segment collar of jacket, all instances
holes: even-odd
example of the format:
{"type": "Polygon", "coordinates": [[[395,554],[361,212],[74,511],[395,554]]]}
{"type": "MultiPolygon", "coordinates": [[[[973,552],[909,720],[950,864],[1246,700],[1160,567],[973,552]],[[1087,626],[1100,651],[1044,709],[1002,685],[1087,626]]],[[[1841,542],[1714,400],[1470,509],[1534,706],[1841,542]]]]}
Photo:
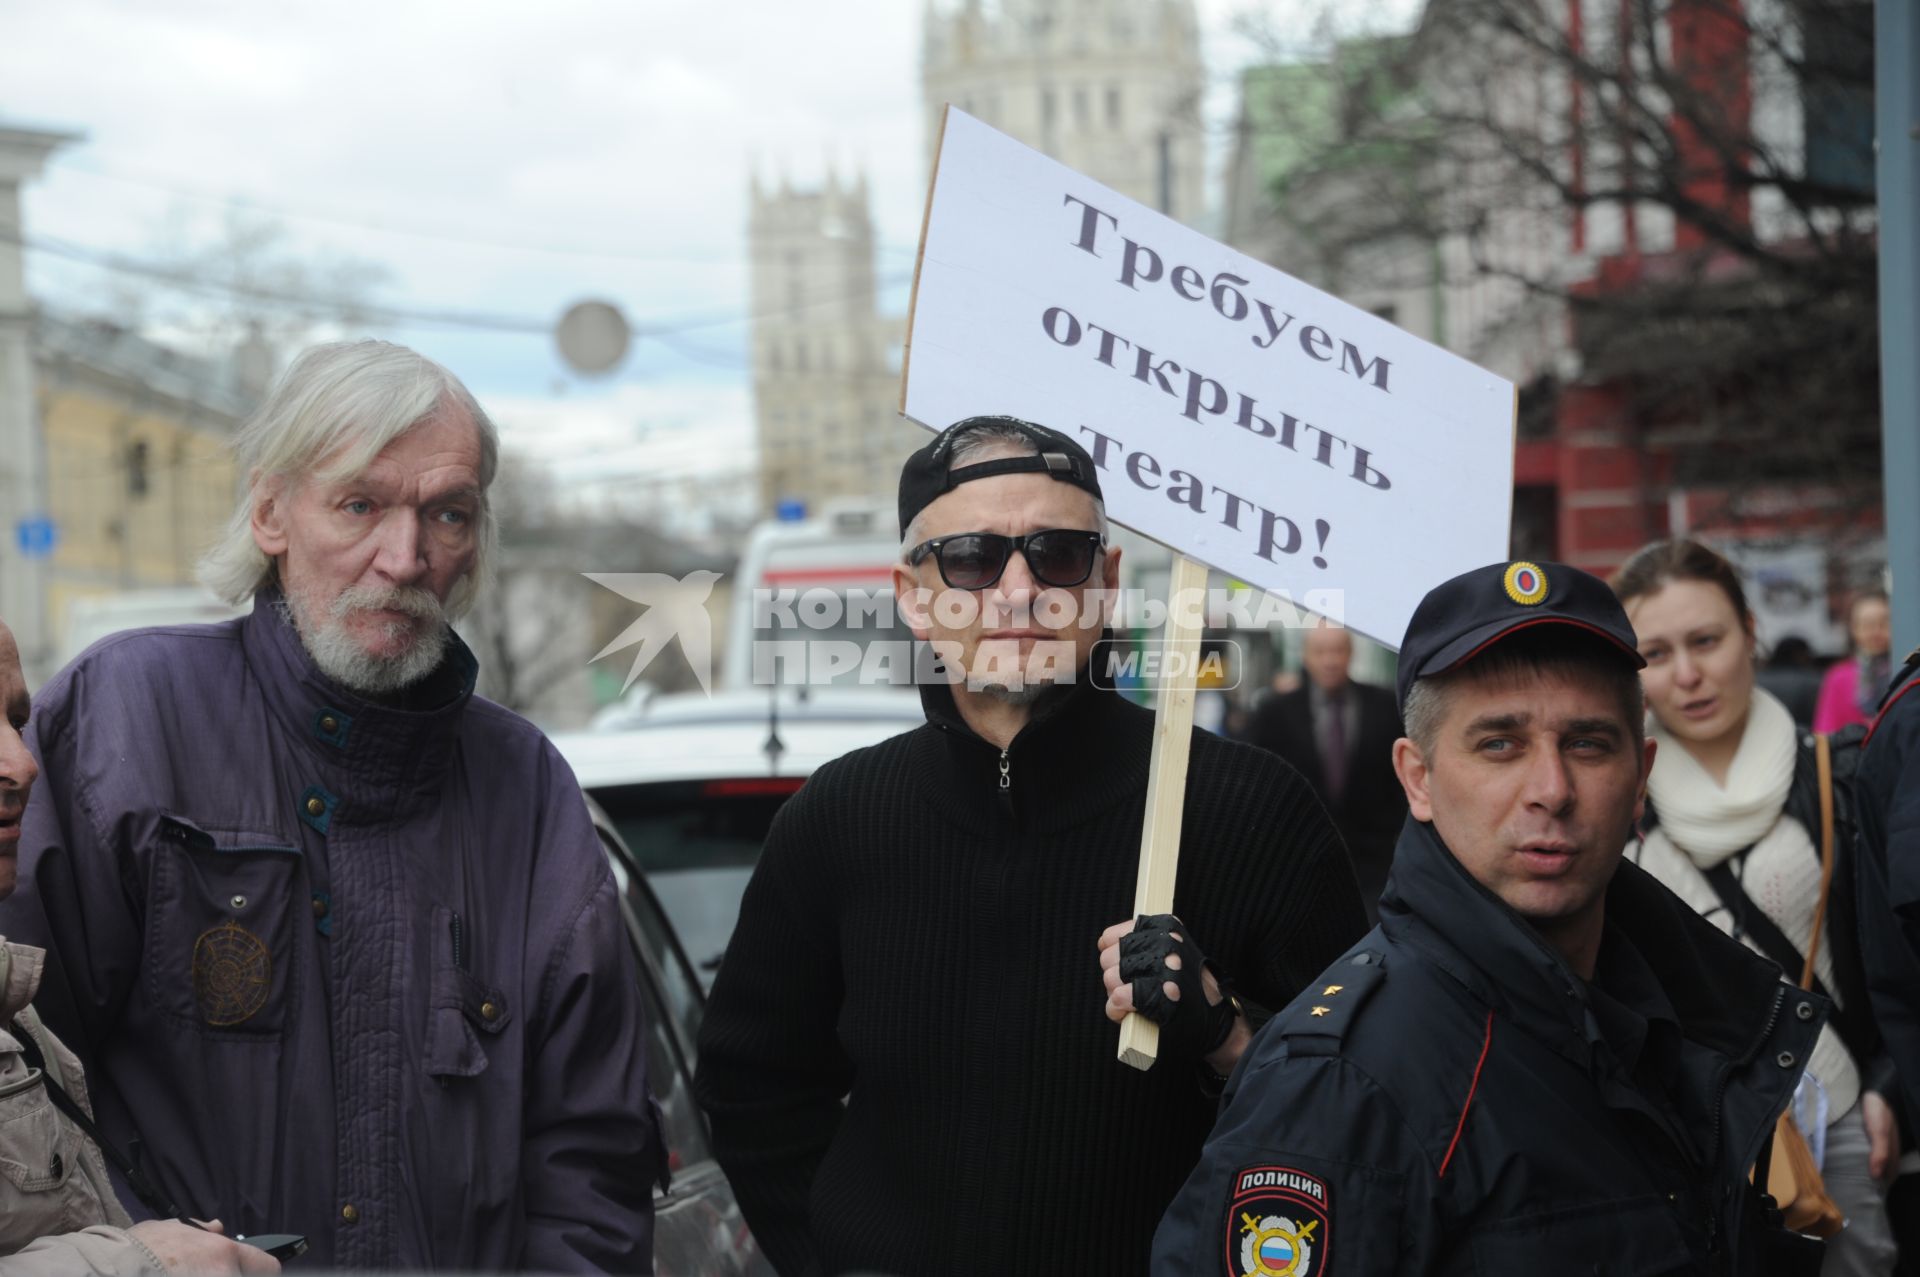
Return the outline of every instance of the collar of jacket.
{"type": "MultiPolygon", "coordinates": [[[[1007,748],[1008,800],[1017,821],[1041,832],[1068,828],[1144,794],[1149,756],[1140,727],[1151,715],[1114,692],[1093,686],[1083,667],[1073,683],[1052,687],[1035,702],[1032,716],[1007,748]]],[[[1000,749],[974,732],[962,719],[948,684],[930,681],[919,689],[930,724],[915,735],[914,767],[924,793],[956,823],[970,827],[980,824],[985,808],[1000,793],[1000,749]]]]}
{"type": "MultiPolygon", "coordinates": [[[[1587,984],[1530,925],[1466,871],[1430,824],[1409,817],[1404,825],[1381,904],[1381,924],[1390,939],[1421,951],[1482,1001],[1585,1068],[1599,1039],[1597,1023],[1589,1011],[1587,984]]],[[[1782,984],[1775,966],[1718,931],[1637,866],[1623,859],[1605,895],[1608,928],[1636,947],[1668,995],[1684,1037],[1732,1061],[1744,1061],[1762,1045],[1778,1014],[1782,984]]]]}
{"type": "Polygon", "coordinates": [[[461,720],[474,688],[478,662],[457,634],[450,634],[447,652],[440,665],[397,704],[382,703],[340,686],[318,670],[280,605],[281,593],[271,587],[256,594],[252,613],[241,621],[243,651],[269,709],[279,725],[325,763],[396,787],[437,777],[450,762],[461,720]]]}
{"type": "Polygon", "coordinates": [[[45,955],[42,949],[0,940],[0,1029],[27,1009],[36,994],[41,980],[45,955]]]}

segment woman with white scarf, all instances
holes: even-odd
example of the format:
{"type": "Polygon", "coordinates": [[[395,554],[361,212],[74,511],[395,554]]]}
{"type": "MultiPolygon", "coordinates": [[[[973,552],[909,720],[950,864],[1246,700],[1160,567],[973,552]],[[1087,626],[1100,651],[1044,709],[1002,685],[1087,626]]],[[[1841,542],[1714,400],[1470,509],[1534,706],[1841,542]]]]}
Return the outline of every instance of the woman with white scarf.
{"type": "MultiPolygon", "coordinates": [[[[1657,751],[1649,782],[1645,840],[1627,854],[1705,917],[1761,953],[1768,947],[1754,934],[1772,924],[1776,962],[1780,936],[1804,956],[1819,904],[1822,870],[1812,736],[1802,736],[1784,705],[1754,683],[1755,629],[1737,573],[1725,558],[1697,542],[1682,540],[1651,544],[1634,556],[1611,581],[1633,624],[1647,666],[1642,675],[1657,751]],[[1732,908],[1708,876],[1726,865],[1746,903],[1732,908]]],[[[1810,1059],[1795,1117],[1821,1165],[1828,1194],[1847,1216],[1847,1227],[1829,1241],[1822,1276],[1891,1273],[1897,1254],[1886,1210],[1886,1190],[1899,1158],[1898,1126],[1886,1096],[1898,1094],[1871,1013],[1860,969],[1845,874],[1852,850],[1850,829],[1836,834],[1837,877],[1815,960],[1817,987],[1835,1000],[1835,1010],[1810,1059]]],[[[1803,957],[1786,976],[1800,978],[1803,957]]]]}

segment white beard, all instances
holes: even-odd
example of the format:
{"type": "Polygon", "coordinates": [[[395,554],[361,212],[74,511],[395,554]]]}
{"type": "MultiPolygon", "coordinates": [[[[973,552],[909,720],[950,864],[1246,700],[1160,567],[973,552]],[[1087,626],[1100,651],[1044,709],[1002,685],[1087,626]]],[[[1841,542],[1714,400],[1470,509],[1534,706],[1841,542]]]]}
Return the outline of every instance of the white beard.
{"type": "Polygon", "coordinates": [[[375,696],[389,695],[414,685],[431,673],[443,659],[451,632],[442,605],[430,592],[413,586],[384,590],[371,587],[352,587],[336,598],[323,618],[309,617],[303,602],[290,593],[280,604],[316,665],[331,680],[352,691],[375,696]],[[413,629],[413,642],[395,656],[381,657],[368,652],[346,629],[345,620],[355,610],[390,609],[407,612],[425,624],[408,627],[399,622],[390,623],[388,637],[398,637],[402,629],[413,629]]]}

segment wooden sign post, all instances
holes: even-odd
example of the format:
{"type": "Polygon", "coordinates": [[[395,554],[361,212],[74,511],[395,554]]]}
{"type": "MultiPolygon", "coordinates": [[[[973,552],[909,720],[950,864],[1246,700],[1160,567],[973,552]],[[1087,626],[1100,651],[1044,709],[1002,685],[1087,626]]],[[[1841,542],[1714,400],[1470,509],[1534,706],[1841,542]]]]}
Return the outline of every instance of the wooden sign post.
{"type": "MultiPolygon", "coordinates": [[[[1133,915],[1169,913],[1173,905],[1194,712],[1207,571],[1206,566],[1182,555],[1175,558],[1169,585],[1166,662],[1172,674],[1161,682],[1155,721],[1133,915]]],[[[1158,1025],[1137,1012],[1128,1014],[1120,1029],[1118,1055],[1122,1062],[1143,1071],[1157,1060],[1158,1025]]]]}

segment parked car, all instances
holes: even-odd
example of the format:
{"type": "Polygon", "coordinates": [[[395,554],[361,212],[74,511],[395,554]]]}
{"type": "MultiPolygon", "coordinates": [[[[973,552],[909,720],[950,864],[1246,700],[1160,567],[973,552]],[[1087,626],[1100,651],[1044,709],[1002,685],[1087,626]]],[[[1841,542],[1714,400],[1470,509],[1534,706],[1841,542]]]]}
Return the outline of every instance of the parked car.
{"type": "Polygon", "coordinates": [[[597,729],[553,737],[586,792],[602,807],[651,885],[697,968],[703,987],[710,985],[737,918],[740,900],[775,813],[815,769],[833,758],[916,727],[925,720],[918,699],[886,689],[784,689],[748,692],[662,696],[603,716],[597,729]]]}
{"type": "Polygon", "coordinates": [[[655,1190],[655,1271],[658,1277],[772,1277],[773,1271],[754,1242],[729,1184],[713,1156],[705,1121],[692,1094],[697,1036],[704,1005],[704,990],[642,870],[606,813],[589,799],[595,825],[621,886],[621,909],[640,969],[642,996],[648,1020],[648,1076],[661,1110],[662,1130],[669,1153],[670,1185],[655,1190]]]}

